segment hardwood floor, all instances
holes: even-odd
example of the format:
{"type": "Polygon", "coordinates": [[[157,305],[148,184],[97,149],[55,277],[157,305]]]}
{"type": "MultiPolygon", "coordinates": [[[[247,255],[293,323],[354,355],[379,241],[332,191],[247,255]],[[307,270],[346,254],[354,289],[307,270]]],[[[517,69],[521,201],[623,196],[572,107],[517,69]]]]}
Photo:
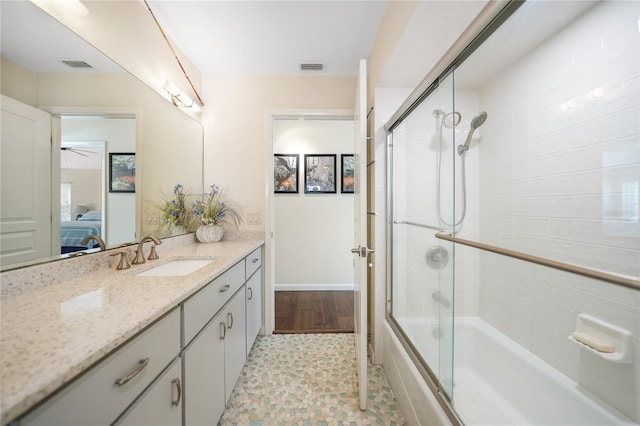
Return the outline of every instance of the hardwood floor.
{"type": "Polygon", "coordinates": [[[294,333],[354,333],[354,291],[276,291],[275,296],[275,334],[294,333]]]}

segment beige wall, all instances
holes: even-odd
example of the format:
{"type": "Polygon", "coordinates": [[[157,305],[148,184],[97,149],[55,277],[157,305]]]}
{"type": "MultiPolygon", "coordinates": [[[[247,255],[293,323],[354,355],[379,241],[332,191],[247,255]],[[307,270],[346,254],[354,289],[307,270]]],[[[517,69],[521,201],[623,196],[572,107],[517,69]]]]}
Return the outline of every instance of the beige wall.
{"type": "Polygon", "coordinates": [[[23,67],[18,65],[2,56],[0,67],[0,93],[26,104],[35,107],[37,104],[37,78],[36,74],[23,67]]]}
{"type": "Polygon", "coordinates": [[[287,109],[352,109],[355,101],[355,77],[312,77],[238,76],[234,77],[204,76],[203,93],[208,102],[203,112],[203,124],[205,128],[204,168],[205,186],[214,183],[228,187],[228,194],[241,204],[245,213],[252,212],[260,213],[261,225],[243,225],[246,230],[264,231],[266,193],[267,189],[272,190],[270,182],[265,182],[265,167],[267,150],[272,143],[272,137],[265,132],[271,120],[268,111],[287,109]]]}
{"type": "Polygon", "coordinates": [[[402,36],[414,10],[417,4],[417,0],[390,0],[388,5],[370,55],[370,74],[368,90],[368,104],[373,105],[374,90],[378,85],[382,73],[398,42],[402,36]]]}

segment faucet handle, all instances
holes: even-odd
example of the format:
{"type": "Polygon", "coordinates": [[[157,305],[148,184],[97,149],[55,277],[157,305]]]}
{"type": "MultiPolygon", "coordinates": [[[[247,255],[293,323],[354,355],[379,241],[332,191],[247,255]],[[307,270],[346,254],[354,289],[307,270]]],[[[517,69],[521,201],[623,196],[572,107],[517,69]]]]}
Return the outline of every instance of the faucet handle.
{"type": "Polygon", "coordinates": [[[154,260],[159,259],[159,257],[156,250],[156,246],[155,244],[151,246],[151,250],[149,256],[146,258],[149,260],[154,260]]]}
{"type": "Polygon", "coordinates": [[[119,263],[118,264],[116,268],[117,270],[121,270],[130,268],[130,265],[128,259],[128,253],[125,251],[114,253],[109,255],[112,256],[116,256],[120,255],[119,263]]]}

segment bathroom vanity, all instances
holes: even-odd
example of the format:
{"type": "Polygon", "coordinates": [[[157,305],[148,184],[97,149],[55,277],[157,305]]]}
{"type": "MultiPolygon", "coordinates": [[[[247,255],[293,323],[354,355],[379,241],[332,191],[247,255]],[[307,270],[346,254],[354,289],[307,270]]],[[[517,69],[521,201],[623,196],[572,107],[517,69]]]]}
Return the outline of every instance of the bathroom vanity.
{"type": "Polygon", "coordinates": [[[81,275],[64,282],[2,299],[2,425],[134,424],[143,425],[217,424],[262,323],[262,241],[247,241],[225,241],[214,244],[191,243],[166,251],[158,247],[160,259],[119,271],[111,268],[81,275]]]}

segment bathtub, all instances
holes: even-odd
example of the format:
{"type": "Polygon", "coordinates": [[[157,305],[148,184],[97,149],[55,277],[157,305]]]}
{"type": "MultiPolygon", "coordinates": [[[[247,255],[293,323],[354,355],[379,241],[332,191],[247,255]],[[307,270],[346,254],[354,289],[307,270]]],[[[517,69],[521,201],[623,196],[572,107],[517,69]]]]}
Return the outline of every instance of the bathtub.
{"type": "MultiPolygon", "coordinates": [[[[456,318],[455,329],[453,408],[466,425],[556,425],[560,426],[581,425],[637,425],[582,388],[576,383],[478,317],[456,318]]],[[[422,342],[413,344],[422,352],[425,359],[430,358],[429,352],[437,352],[437,340],[433,334],[434,326],[433,321],[420,322],[414,319],[401,321],[406,334],[412,337],[420,335],[422,342]]],[[[437,366],[431,366],[434,371],[438,370],[437,366]]]]}

